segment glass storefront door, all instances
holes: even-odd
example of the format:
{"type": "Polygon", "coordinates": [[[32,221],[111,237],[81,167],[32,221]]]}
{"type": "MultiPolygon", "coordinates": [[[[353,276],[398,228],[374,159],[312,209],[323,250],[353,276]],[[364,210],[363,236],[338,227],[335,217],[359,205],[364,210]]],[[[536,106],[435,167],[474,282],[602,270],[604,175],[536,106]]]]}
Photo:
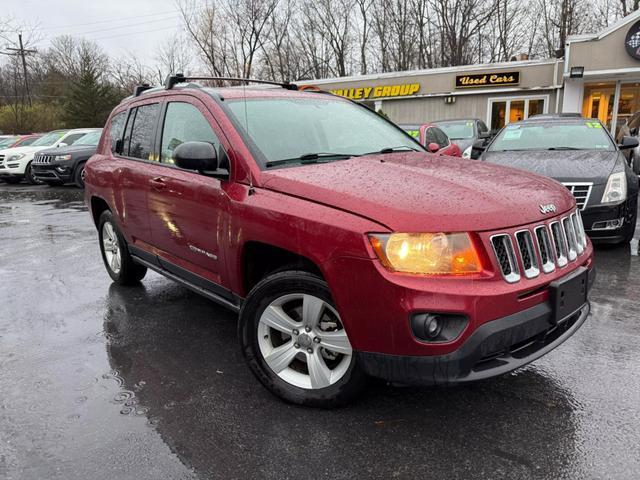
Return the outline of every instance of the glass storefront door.
{"type": "Polygon", "coordinates": [[[584,87],[583,116],[589,118],[598,118],[611,132],[614,111],[613,113],[616,86],[615,82],[610,82],[606,83],[588,84],[584,87]]]}
{"type": "Polygon", "coordinates": [[[546,113],[547,103],[547,97],[515,97],[511,98],[498,98],[489,100],[490,105],[489,112],[490,112],[489,125],[490,130],[497,130],[503,128],[506,124],[526,119],[533,115],[546,113]]]}

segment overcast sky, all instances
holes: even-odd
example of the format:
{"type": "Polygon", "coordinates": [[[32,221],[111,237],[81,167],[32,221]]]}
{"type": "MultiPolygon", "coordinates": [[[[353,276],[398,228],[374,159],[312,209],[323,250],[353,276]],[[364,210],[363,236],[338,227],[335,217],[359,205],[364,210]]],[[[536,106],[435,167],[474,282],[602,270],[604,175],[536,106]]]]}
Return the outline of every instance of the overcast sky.
{"type": "Polygon", "coordinates": [[[149,55],[153,56],[156,45],[164,39],[171,36],[180,29],[181,23],[175,0],[66,0],[62,1],[48,0],[2,0],[0,10],[0,17],[13,17],[16,21],[29,25],[40,25],[42,39],[35,47],[46,48],[49,44],[49,39],[62,34],[82,36],[96,41],[112,57],[131,51],[142,57],[149,55]]]}

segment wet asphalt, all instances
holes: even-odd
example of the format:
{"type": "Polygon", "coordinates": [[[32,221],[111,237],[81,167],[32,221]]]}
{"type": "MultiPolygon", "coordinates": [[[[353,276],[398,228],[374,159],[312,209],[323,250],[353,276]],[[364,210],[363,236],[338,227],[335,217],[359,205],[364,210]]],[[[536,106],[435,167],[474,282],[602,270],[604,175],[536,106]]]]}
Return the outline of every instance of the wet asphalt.
{"type": "Polygon", "coordinates": [[[236,341],[236,319],[232,313],[150,271],[140,287],[124,288],[112,284],[104,269],[93,225],[83,203],[81,192],[74,188],[0,184],[0,479],[46,479],[337,478],[637,479],[640,475],[640,261],[637,236],[629,248],[596,248],[598,276],[592,295],[592,316],[577,334],[554,352],[513,374],[467,386],[428,388],[395,387],[374,381],[356,404],[329,412],[286,405],[262,388],[245,366],[236,341]]]}

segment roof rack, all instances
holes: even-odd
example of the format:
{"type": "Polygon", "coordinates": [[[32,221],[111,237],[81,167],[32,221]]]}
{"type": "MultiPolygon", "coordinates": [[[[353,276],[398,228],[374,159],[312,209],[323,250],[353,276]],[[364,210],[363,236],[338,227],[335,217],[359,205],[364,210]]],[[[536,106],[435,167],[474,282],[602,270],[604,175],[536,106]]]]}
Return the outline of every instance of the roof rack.
{"type": "Polygon", "coordinates": [[[143,83],[145,84],[135,86],[133,94],[134,98],[135,97],[139,96],[141,93],[152,88],[152,86],[147,83],[143,83]]]}
{"type": "Polygon", "coordinates": [[[243,78],[227,77],[205,76],[186,76],[180,72],[176,74],[167,76],[164,87],[168,90],[173,88],[176,84],[194,80],[209,80],[234,81],[248,83],[253,83],[270,85],[279,86],[288,90],[298,90],[297,85],[287,82],[277,82],[243,78]]]}

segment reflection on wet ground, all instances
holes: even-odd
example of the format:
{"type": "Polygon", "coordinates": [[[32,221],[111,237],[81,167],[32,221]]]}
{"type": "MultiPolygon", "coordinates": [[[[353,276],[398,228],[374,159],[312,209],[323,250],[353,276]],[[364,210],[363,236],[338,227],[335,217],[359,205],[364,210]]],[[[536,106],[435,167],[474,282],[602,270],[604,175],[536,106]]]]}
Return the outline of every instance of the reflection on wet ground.
{"type": "Polygon", "coordinates": [[[598,279],[593,294],[593,315],[578,334],[555,352],[517,373],[470,386],[448,388],[398,388],[374,382],[358,403],[338,411],[317,411],[285,405],[266,392],[252,377],[238,352],[235,315],[155,274],[149,274],[141,287],[123,288],[111,284],[101,264],[95,230],[83,205],[81,193],[72,188],[0,186],[0,276],[3,294],[0,311],[0,479],[175,478],[293,478],[305,476],[336,478],[636,478],[640,467],[640,387],[636,379],[640,368],[640,260],[637,239],[630,248],[597,248],[598,279]]]}

